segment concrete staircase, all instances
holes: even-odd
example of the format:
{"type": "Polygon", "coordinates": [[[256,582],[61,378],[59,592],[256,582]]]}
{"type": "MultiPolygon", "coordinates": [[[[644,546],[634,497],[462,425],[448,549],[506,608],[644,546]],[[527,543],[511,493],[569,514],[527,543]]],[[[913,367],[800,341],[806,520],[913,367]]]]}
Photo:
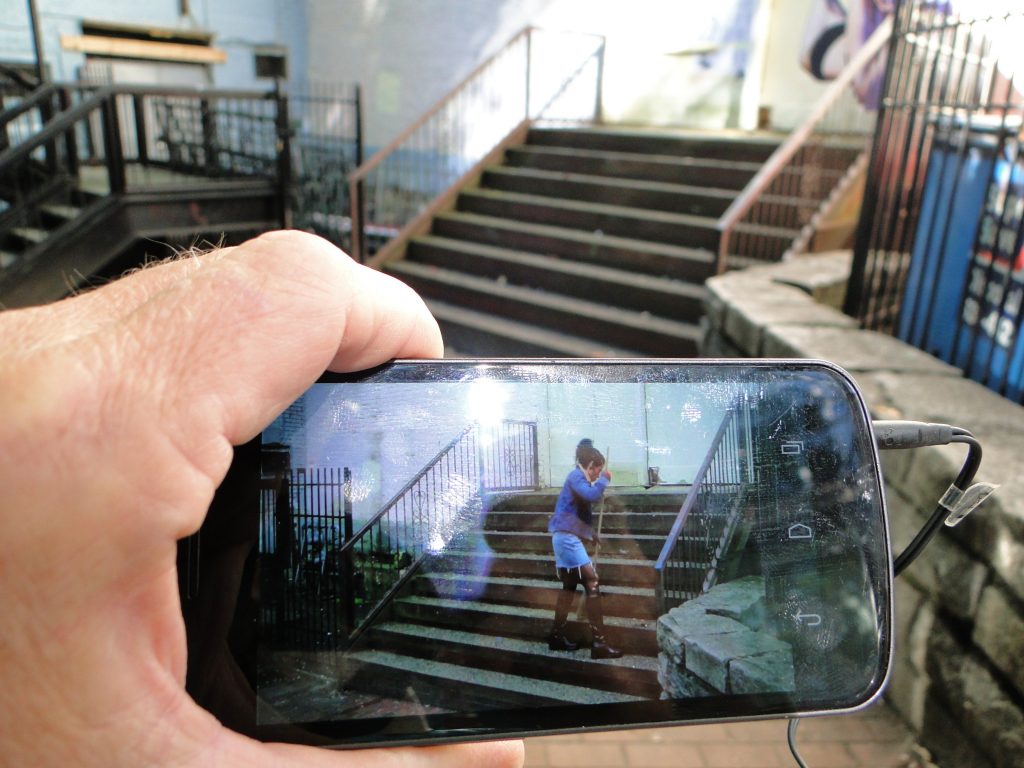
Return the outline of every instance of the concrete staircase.
{"type": "MultiPolygon", "coordinates": [[[[705,279],[714,273],[718,218],[777,146],[775,138],[592,129],[531,129],[525,145],[507,151],[504,164],[485,171],[478,186],[461,191],[454,210],[435,216],[430,234],[410,240],[405,257],[385,268],[423,294],[454,352],[477,356],[689,356],[696,355],[705,279]]],[[[790,243],[798,231],[778,230],[779,243],[790,243]]]]}
{"type": "MultiPolygon", "coordinates": [[[[443,555],[430,560],[347,655],[339,686],[345,698],[371,695],[387,699],[415,700],[424,706],[450,710],[580,703],[618,702],[657,698],[662,692],[657,676],[655,573],[653,565],[686,495],[676,492],[634,490],[607,497],[601,550],[596,563],[601,576],[606,629],[609,640],[628,654],[617,660],[592,660],[586,646],[574,652],[549,652],[546,641],[559,588],[547,526],[558,488],[542,492],[492,497],[481,529],[450,545],[443,555]]],[[[571,621],[569,633],[581,642],[588,642],[586,624],[571,621]]]]}

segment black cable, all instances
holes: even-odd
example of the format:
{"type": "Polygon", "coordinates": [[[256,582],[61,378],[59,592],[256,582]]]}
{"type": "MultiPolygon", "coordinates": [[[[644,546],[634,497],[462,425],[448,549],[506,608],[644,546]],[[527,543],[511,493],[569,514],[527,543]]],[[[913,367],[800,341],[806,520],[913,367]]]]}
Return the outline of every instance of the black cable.
{"type": "MultiPolygon", "coordinates": [[[[956,504],[956,498],[951,502],[947,501],[953,488],[962,493],[969,488],[980,466],[982,455],[982,447],[978,440],[967,430],[949,425],[902,421],[875,421],[873,425],[879,449],[907,449],[956,443],[967,444],[968,453],[963,466],[953,484],[940,501],[929,519],[912,540],[893,561],[894,578],[903,572],[919,555],[953,510],[947,504],[956,504]]],[[[787,730],[787,740],[790,751],[799,768],[809,768],[799,754],[796,742],[796,735],[799,718],[791,718],[787,730]]]]}
{"type": "MultiPolygon", "coordinates": [[[[940,502],[929,519],[912,540],[894,560],[894,576],[898,576],[914,561],[941,526],[943,522],[950,514],[950,510],[940,502]]],[[[949,443],[963,443],[968,445],[968,454],[960,473],[952,485],[961,491],[965,491],[971,484],[979,468],[982,456],[982,448],[979,442],[966,430],[955,428],[949,443]]]]}
{"type": "Polygon", "coordinates": [[[787,732],[787,741],[793,757],[800,768],[808,768],[807,764],[802,759],[798,751],[796,743],[796,733],[800,718],[793,718],[789,720],[787,732]]]}

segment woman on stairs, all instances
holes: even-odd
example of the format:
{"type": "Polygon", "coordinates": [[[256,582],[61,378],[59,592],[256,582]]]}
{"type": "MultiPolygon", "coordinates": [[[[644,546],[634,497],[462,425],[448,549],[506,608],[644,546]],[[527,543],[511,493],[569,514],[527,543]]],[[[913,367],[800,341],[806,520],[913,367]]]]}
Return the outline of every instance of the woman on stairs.
{"type": "Polygon", "coordinates": [[[567,476],[548,526],[552,539],[558,577],[563,585],[556,603],[554,622],[549,638],[549,650],[577,650],[577,645],[566,638],[565,629],[577,586],[582,583],[585,587],[587,616],[592,635],[591,659],[620,658],[623,652],[608,645],[605,639],[602,605],[597,572],[587,553],[583,540],[599,544],[599,537],[592,524],[592,505],[601,499],[611,478],[604,456],[594,447],[590,439],[582,439],[576,448],[576,466],[567,476]]]}

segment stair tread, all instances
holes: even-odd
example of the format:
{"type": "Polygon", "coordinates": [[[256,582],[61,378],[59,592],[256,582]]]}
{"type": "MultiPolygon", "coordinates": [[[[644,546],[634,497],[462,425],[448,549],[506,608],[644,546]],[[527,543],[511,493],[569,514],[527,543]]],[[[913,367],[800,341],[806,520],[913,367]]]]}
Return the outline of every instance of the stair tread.
{"type": "MultiPolygon", "coordinates": [[[[467,581],[476,582],[481,584],[488,583],[503,585],[557,590],[561,588],[561,583],[553,579],[536,579],[513,577],[506,577],[478,574],[453,573],[449,571],[435,571],[428,568],[421,574],[433,580],[460,581],[467,581]]],[[[650,588],[618,586],[610,586],[602,583],[601,589],[604,594],[627,595],[637,597],[650,597],[654,596],[654,590],[650,588]]],[[[653,568],[654,561],[645,561],[647,566],[653,568]]]]}
{"type": "Polygon", "coordinates": [[[557,156],[645,162],[676,166],[683,168],[727,168],[748,171],[753,175],[762,167],[761,163],[746,161],[736,161],[720,159],[627,152],[612,150],[596,150],[584,148],[537,145],[527,144],[513,149],[534,153],[557,156]]]}
{"type": "Polygon", "coordinates": [[[434,642],[449,642],[458,644],[471,645],[494,651],[509,651],[562,661],[569,657],[597,665],[656,672],[658,668],[658,658],[639,655],[627,654],[618,659],[590,659],[588,649],[583,649],[575,654],[564,651],[551,651],[543,644],[533,640],[481,634],[434,626],[401,622],[387,622],[373,627],[375,631],[389,632],[434,642]]]}
{"type": "Polygon", "coordinates": [[[545,135],[563,135],[570,134],[576,138],[584,138],[588,136],[634,139],[641,144],[645,139],[677,141],[681,146],[695,142],[722,146],[737,145],[758,146],[771,149],[778,148],[787,136],[782,134],[772,133],[754,133],[747,131],[709,131],[663,128],[639,128],[627,126],[605,126],[564,127],[533,127],[526,144],[532,146],[534,137],[545,135]]]}
{"type": "Polygon", "coordinates": [[[608,703],[646,701],[643,697],[615,693],[550,681],[541,681],[505,673],[469,667],[377,650],[369,650],[347,654],[348,660],[388,667],[416,675],[433,677],[443,681],[499,690],[576,703],[608,703]]]}
{"type": "MultiPolygon", "coordinates": [[[[552,613],[551,609],[493,603],[471,602],[465,600],[419,596],[404,596],[396,599],[397,603],[422,606],[428,608],[458,611],[474,610],[498,616],[509,616],[535,619],[550,622],[552,613]]],[[[610,615],[603,618],[607,626],[625,629],[654,630],[656,625],[653,620],[624,617],[610,615]]]]}
{"type": "Polygon", "coordinates": [[[559,357],[581,357],[598,358],[627,358],[644,357],[640,352],[608,345],[541,327],[530,325],[425,297],[425,302],[433,316],[440,322],[446,321],[475,328],[499,336],[538,345],[553,350],[559,357]]]}
{"type": "Polygon", "coordinates": [[[716,228],[718,218],[601,203],[597,203],[522,193],[478,188],[464,191],[459,196],[474,197],[545,206],[555,208],[646,220],[654,222],[685,225],[710,228],[716,228]]]}
{"type": "Polygon", "coordinates": [[[699,186],[668,182],[654,181],[630,178],[585,174],[508,166],[495,166],[487,169],[488,173],[500,174],[521,178],[595,184],[614,188],[676,194],[690,194],[730,201],[738,195],[735,191],[722,188],[699,186]]]}
{"type": "Polygon", "coordinates": [[[48,235],[47,231],[43,229],[32,227],[16,227],[9,230],[15,235],[25,240],[35,243],[39,243],[46,239],[48,235]]]}
{"type": "Polygon", "coordinates": [[[614,282],[622,285],[624,290],[633,289],[674,294],[683,300],[703,300],[708,292],[702,285],[666,277],[655,276],[609,267],[578,262],[560,258],[435,235],[425,235],[412,241],[475,255],[481,255],[492,260],[514,262],[563,274],[567,278],[579,277],[614,282]]]}
{"type": "MultiPolygon", "coordinates": [[[[485,557],[489,559],[504,559],[524,561],[542,561],[550,567],[552,563],[552,555],[548,553],[525,553],[503,552],[499,553],[489,552],[485,554],[470,549],[462,550],[450,547],[445,550],[446,556],[470,557],[485,557]]],[[[647,559],[629,558],[619,557],[602,553],[600,558],[603,563],[624,566],[651,567],[652,561],[647,559]]]]}
{"type": "Polygon", "coordinates": [[[468,212],[452,211],[440,215],[435,218],[473,223],[483,227],[514,229],[550,237],[572,240],[589,244],[620,247],[683,259],[705,261],[710,267],[714,262],[714,256],[709,250],[675,245],[660,242],[592,232],[576,229],[514,220],[468,212]]]}
{"type": "MultiPolygon", "coordinates": [[[[496,294],[507,299],[569,312],[584,317],[591,317],[633,328],[639,332],[654,331],[686,339],[695,343],[699,342],[702,334],[699,326],[632,310],[626,310],[567,296],[514,285],[503,284],[491,279],[473,276],[462,273],[403,260],[399,260],[388,265],[388,270],[399,275],[407,275],[449,284],[455,284],[465,288],[496,294]]],[[[597,346],[592,341],[586,346],[597,346]]]]}
{"type": "Polygon", "coordinates": [[[76,218],[81,212],[81,208],[73,205],[53,204],[46,204],[39,207],[41,210],[57,217],[69,220],[76,218]]]}

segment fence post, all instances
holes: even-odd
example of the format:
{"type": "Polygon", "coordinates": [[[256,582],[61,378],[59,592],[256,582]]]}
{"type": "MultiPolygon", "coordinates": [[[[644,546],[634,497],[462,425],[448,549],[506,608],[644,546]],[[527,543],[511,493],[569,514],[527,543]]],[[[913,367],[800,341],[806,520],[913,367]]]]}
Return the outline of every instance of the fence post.
{"type": "MultiPolygon", "coordinates": [[[[342,576],[342,582],[344,591],[343,618],[345,632],[344,643],[356,627],[355,606],[356,589],[354,581],[355,577],[352,558],[352,548],[345,550],[341,565],[343,571],[342,576]]],[[[343,475],[344,544],[352,539],[354,532],[354,526],[351,495],[352,474],[350,468],[344,467],[343,475]]]]}
{"type": "MultiPolygon", "coordinates": [[[[77,177],[79,173],[79,162],[76,126],[71,126],[65,134],[65,150],[67,154],[67,165],[70,176],[77,177]]],[[[65,87],[58,90],[58,102],[61,111],[65,111],[71,108],[71,94],[69,89],[65,87]]]]}
{"type": "Polygon", "coordinates": [[[280,197],[279,214],[281,226],[287,230],[293,227],[292,197],[291,133],[287,94],[281,90],[279,85],[275,80],[275,90],[273,95],[276,105],[276,119],[278,162],[278,188],[280,197]]]}
{"type": "Polygon", "coordinates": [[[144,165],[148,163],[148,152],[147,129],[145,111],[145,94],[135,94],[133,97],[134,116],[138,162],[144,165]]]}
{"type": "Polygon", "coordinates": [[[204,155],[204,164],[207,170],[215,169],[216,156],[215,151],[215,125],[209,101],[209,97],[203,96],[200,101],[201,131],[202,129],[202,143],[204,155]]]}
{"type": "Polygon", "coordinates": [[[109,188],[111,194],[122,194],[126,189],[125,172],[119,124],[116,112],[116,100],[113,93],[108,93],[103,101],[102,116],[105,149],[109,188]]]}

